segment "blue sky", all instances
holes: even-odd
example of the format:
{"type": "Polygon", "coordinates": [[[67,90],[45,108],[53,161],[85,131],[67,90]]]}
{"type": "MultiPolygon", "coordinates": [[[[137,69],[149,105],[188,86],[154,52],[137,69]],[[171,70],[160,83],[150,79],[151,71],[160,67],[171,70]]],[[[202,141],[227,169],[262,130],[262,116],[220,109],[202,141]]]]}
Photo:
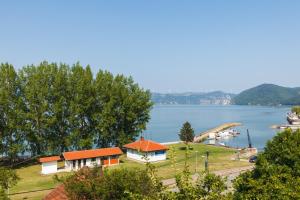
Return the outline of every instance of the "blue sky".
{"type": "Polygon", "coordinates": [[[204,1],[145,1],[141,0],[137,1],[77,1],[65,0],[33,1],[0,1],[0,62],[9,62],[19,68],[26,64],[38,63],[44,60],[71,64],[79,61],[84,65],[90,64],[95,73],[100,69],[107,69],[115,74],[120,73],[132,76],[142,87],[158,92],[208,91],[217,90],[236,92],[263,83],[273,83],[291,87],[300,86],[300,1],[267,0],[247,1],[214,0],[204,1]]]}

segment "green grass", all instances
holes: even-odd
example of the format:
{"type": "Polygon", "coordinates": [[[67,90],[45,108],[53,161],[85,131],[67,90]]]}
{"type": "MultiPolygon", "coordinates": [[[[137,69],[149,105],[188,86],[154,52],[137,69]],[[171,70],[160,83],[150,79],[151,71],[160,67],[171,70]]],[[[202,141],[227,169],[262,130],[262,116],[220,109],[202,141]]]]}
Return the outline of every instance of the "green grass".
{"type": "MultiPolygon", "coordinates": [[[[236,161],[232,160],[235,154],[235,150],[222,147],[218,147],[202,144],[191,144],[192,149],[190,151],[190,155],[188,161],[190,168],[191,172],[195,172],[196,166],[196,151],[198,151],[197,156],[197,165],[198,171],[204,170],[205,152],[209,150],[209,167],[210,171],[220,170],[251,165],[247,162],[243,161],[236,161]]],[[[16,186],[13,187],[10,191],[11,194],[16,193],[47,189],[51,188],[56,187],[58,183],[55,183],[53,179],[53,175],[41,175],[41,165],[35,164],[17,169],[17,172],[21,179],[16,186]]],[[[168,160],[155,163],[154,164],[156,167],[158,176],[164,179],[170,178],[174,177],[175,173],[175,169],[172,167],[172,163],[170,159],[166,159],[168,160]]],[[[185,150],[181,149],[186,145],[182,144],[177,144],[173,145],[169,145],[175,147],[176,157],[176,171],[181,171],[183,168],[185,160],[185,150]]],[[[33,192],[21,194],[11,196],[11,199],[31,199],[35,200],[40,199],[50,192],[48,189],[44,191],[33,192]]],[[[121,167],[131,167],[144,168],[145,164],[136,162],[128,159],[124,154],[121,158],[121,165],[112,167],[110,169],[121,167]]],[[[56,175],[62,176],[68,173],[59,173],[56,175]]]]}
{"type": "MultiPolygon", "coordinates": [[[[53,178],[54,175],[42,175],[40,174],[41,170],[41,165],[37,163],[36,163],[29,166],[25,166],[18,169],[17,168],[17,172],[18,176],[22,179],[17,183],[17,185],[10,189],[10,194],[26,192],[29,192],[23,194],[13,195],[12,194],[11,199],[32,199],[34,200],[41,199],[50,191],[44,189],[48,189],[56,187],[58,183],[55,182],[53,178]],[[31,191],[35,191],[37,190],[44,190],[46,191],[30,192],[31,191]]],[[[67,174],[65,173],[59,173],[56,175],[61,176],[67,174]]],[[[61,165],[61,163],[58,164],[61,165]]]]}
{"type": "MultiPolygon", "coordinates": [[[[197,172],[204,170],[205,156],[206,151],[209,151],[209,170],[212,171],[227,169],[238,167],[247,166],[251,164],[244,161],[240,161],[232,160],[235,156],[236,150],[223,147],[217,147],[215,146],[196,143],[197,144],[191,144],[190,155],[189,153],[188,163],[191,173],[196,172],[196,153],[197,155],[197,172]]],[[[163,179],[171,178],[175,176],[175,170],[172,165],[172,161],[169,158],[165,161],[154,163],[156,167],[157,171],[157,175],[163,179]]],[[[169,147],[173,146],[175,148],[176,160],[176,171],[180,172],[183,169],[185,160],[185,151],[181,148],[186,146],[183,144],[176,144],[174,145],[169,145],[169,147]]],[[[127,160],[126,156],[122,156],[120,161],[124,162],[119,166],[128,167],[145,167],[145,165],[128,159],[127,160]]]]}

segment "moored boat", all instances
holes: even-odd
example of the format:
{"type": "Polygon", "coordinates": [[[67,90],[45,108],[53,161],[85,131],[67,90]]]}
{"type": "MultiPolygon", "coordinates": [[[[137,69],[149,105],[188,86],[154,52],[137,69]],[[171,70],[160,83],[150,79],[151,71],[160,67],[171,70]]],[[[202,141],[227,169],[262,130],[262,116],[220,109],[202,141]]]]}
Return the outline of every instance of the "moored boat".
{"type": "Polygon", "coordinates": [[[290,123],[288,124],[295,125],[300,125],[300,116],[295,113],[288,113],[287,116],[287,121],[290,123]]]}

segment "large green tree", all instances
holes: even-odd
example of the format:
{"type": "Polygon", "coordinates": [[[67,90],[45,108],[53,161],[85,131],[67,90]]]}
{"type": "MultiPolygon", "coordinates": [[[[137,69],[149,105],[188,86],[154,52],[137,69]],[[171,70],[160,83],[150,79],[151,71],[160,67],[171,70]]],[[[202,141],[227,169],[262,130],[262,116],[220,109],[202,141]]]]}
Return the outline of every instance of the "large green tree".
{"type": "Polygon", "coordinates": [[[236,191],[234,195],[235,199],[300,199],[300,129],[294,132],[291,130],[286,130],[280,133],[267,143],[265,150],[258,158],[258,160],[253,171],[245,173],[238,177],[235,183],[235,187],[236,191]]]}
{"type": "Polygon", "coordinates": [[[24,116],[23,107],[24,103],[21,94],[20,82],[18,77],[12,65],[6,64],[1,64],[0,67],[0,141],[0,153],[8,157],[11,162],[17,157],[18,153],[24,152],[25,148],[24,144],[25,138],[23,129],[24,123],[24,116]]]}
{"type": "Polygon", "coordinates": [[[71,127],[70,126],[70,121],[71,116],[70,105],[72,91],[70,85],[70,70],[68,66],[64,64],[60,64],[58,67],[56,64],[51,64],[50,68],[53,68],[51,76],[53,80],[52,84],[50,88],[50,95],[48,100],[49,104],[49,112],[52,115],[49,115],[50,120],[49,121],[49,129],[50,131],[48,137],[48,144],[51,152],[56,153],[64,152],[69,149],[71,143],[70,138],[71,127]]]}
{"type": "Polygon", "coordinates": [[[96,105],[95,96],[94,81],[92,71],[88,65],[85,69],[78,63],[71,68],[70,83],[71,88],[70,115],[71,135],[72,147],[75,149],[90,149],[93,145],[93,141],[95,133],[93,118],[94,113],[97,112],[95,105],[96,105]]]}
{"type": "Polygon", "coordinates": [[[94,116],[96,121],[96,127],[97,133],[96,140],[99,147],[103,146],[116,145],[120,146],[135,139],[141,131],[145,130],[146,124],[150,118],[149,114],[152,107],[151,96],[150,92],[140,88],[133,80],[131,77],[128,78],[122,75],[118,75],[114,77],[111,73],[104,71],[98,71],[95,82],[97,105],[97,111],[94,116]]]}
{"type": "Polygon", "coordinates": [[[71,67],[65,64],[60,64],[44,62],[37,65],[32,65],[24,67],[16,74],[12,65],[5,64],[1,65],[0,84],[0,109],[1,113],[0,124],[1,138],[0,149],[1,153],[15,157],[20,153],[24,151],[24,146],[28,146],[28,150],[34,155],[51,154],[57,154],[69,150],[89,149],[95,146],[104,147],[115,145],[121,145],[127,142],[135,139],[138,134],[146,128],[146,124],[150,118],[149,113],[152,106],[150,92],[139,87],[132,79],[121,75],[115,76],[108,72],[99,71],[95,79],[89,66],[85,67],[77,63],[71,67]]]}
{"type": "MultiPolygon", "coordinates": [[[[54,113],[51,112],[51,108],[52,90],[54,79],[54,72],[57,68],[53,65],[50,65],[46,62],[44,62],[37,66],[32,65],[25,67],[20,71],[20,77],[22,81],[22,88],[24,99],[26,106],[26,116],[24,120],[26,120],[26,124],[27,140],[30,146],[31,152],[35,155],[39,155],[51,151],[52,138],[50,137],[52,131],[50,127],[54,113]]],[[[56,138],[57,140],[62,138],[56,138]]]]}

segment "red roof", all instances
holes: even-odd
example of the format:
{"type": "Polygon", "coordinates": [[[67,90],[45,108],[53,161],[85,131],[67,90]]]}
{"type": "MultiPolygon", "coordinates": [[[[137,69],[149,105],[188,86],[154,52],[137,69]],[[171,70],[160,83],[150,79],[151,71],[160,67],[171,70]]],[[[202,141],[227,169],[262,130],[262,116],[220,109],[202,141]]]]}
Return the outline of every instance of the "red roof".
{"type": "Polygon", "coordinates": [[[168,150],[168,147],[159,143],[149,140],[145,140],[142,136],[141,139],[132,143],[130,143],[123,146],[128,149],[133,149],[138,150],[144,152],[148,152],[164,150],[168,150]]]}
{"type": "Polygon", "coordinates": [[[64,188],[64,185],[62,184],[60,185],[54,189],[47,195],[42,199],[45,200],[68,200],[68,198],[66,194],[66,192],[64,188]]]}
{"type": "Polygon", "coordinates": [[[123,153],[119,147],[115,147],[111,148],[106,148],[87,150],[77,151],[67,152],[63,153],[65,160],[74,160],[90,158],[100,157],[114,155],[120,155],[123,153]]]}
{"type": "Polygon", "coordinates": [[[49,162],[56,161],[60,160],[60,157],[58,156],[53,156],[49,157],[44,157],[39,159],[39,162],[44,163],[49,162]]]}

